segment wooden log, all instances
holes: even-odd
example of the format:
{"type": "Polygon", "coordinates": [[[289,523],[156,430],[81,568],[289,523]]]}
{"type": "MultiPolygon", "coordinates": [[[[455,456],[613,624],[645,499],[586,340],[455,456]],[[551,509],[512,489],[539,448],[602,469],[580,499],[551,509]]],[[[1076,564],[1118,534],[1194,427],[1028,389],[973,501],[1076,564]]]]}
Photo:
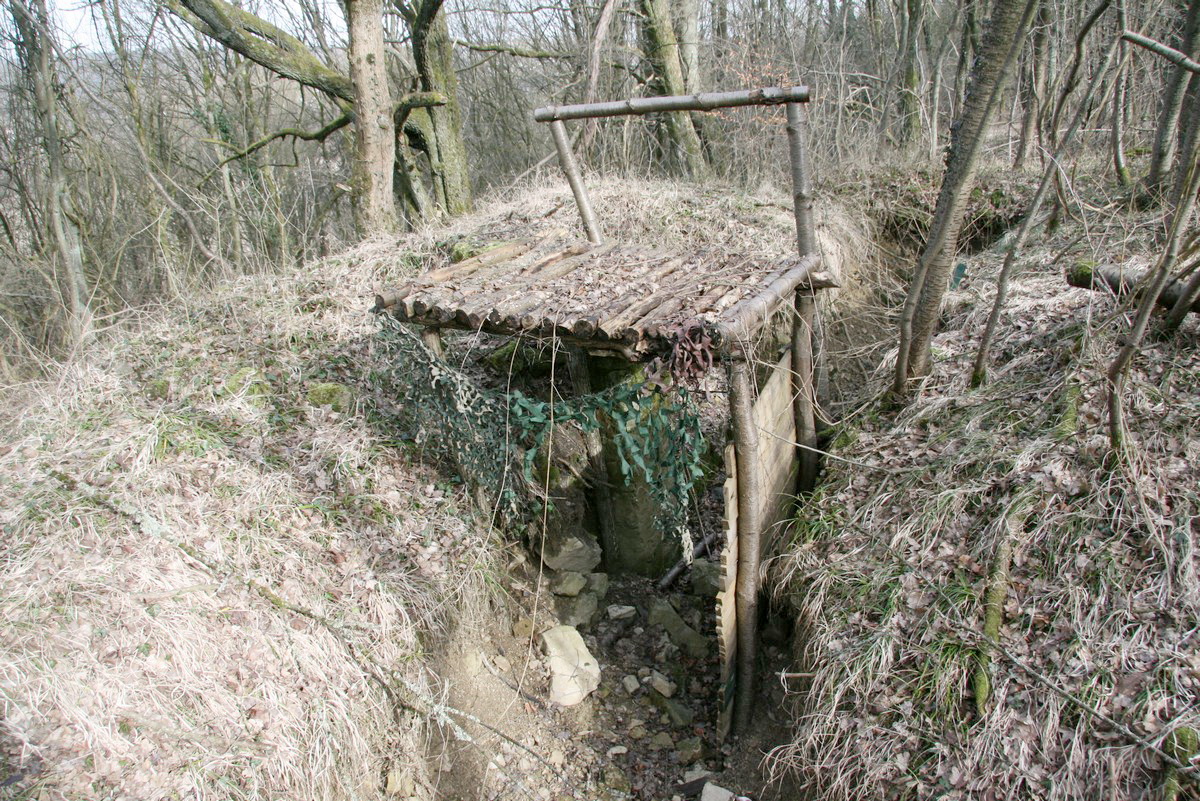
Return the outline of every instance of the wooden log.
{"type": "MultiPolygon", "coordinates": [[[[1085,289],[1110,291],[1119,297],[1125,297],[1135,293],[1140,296],[1146,271],[1142,270],[1129,270],[1115,264],[1092,265],[1079,264],[1068,270],[1066,276],[1067,283],[1072,286],[1085,289]]],[[[1171,279],[1164,287],[1157,299],[1157,305],[1170,309],[1176,304],[1183,295],[1186,285],[1181,280],[1171,279]]],[[[1200,313],[1200,298],[1190,306],[1191,313],[1200,313]]]]}
{"type": "Polygon", "coordinates": [[[538,240],[537,239],[507,243],[491,248],[476,256],[448,266],[427,273],[417,278],[421,283],[432,284],[461,279],[474,273],[483,268],[523,255],[532,249],[538,240]]]}
{"type": "Polygon", "coordinates": [[[737,524],[738,558],[736,589],[737,637],[737,682],[734,727],[739,733],[746,731],[751,721],[755,696],[755,675],[757,644],[757,614],[759,583],[761,486],[759,480],[757,431],[753,421],[750,369],[745,359],[734,359],[729,364],[729,398],[737,467],[737,524]]]}
{"type": "Polygon", "coordinates": [[[683,257],[666,261],[661,269],[650,277],[649,282],[658,287],[648,295],[644,280],[637,281],[612,304],[602,315],[603,319],[598,329],[608,338],[622,338],[626,330],[649,311],[662,304],[672,289],[679,290],[670,286],[668,279],[679,270],[686,261],[683,257]]]}
{"type": "Polygon", "coordinates": [[[717,326],[722,348],[728,351],[733,345],[749,338],[775,310],[782,301],[788,298],[816,267],[821,262],[817,256],[806,256],[798,260],[796,265],[771,282],[762,292],[741,302],[726,312],[717,326]]]}
{"type": "MultiPolygon", "coordinates": [[[[456,315],[460,323],[476,329],[485,318],[500,326],[510,316],[516,324],[514,304],[527,310],[532,308],[534,303],[543,302],[552,296],[546,291],[535,289],[570,273],[578,268],[594,255],[591,246],[574,246],[562,250],[545,259],[536,262],[527,270],[518,275],[510,275],[508,281],[487,291],[477,293],[467,298],[464,306],[456,315]]],[[[606,246],[595,250],[605,252],[612,246],[606,246]]]]}
{"type": "Polygon", "coordinates": [[[444,358],[444,348],[440,330],[434,327],[423,327],[420,336],[422,341],[437,358],[444,358]]]}
{"type": "Polygon", "coordinates": [[[573,193],[581,219],[586,231],[589,242],[600,245],[602,237],[586,188],[583,183],[563,123],[555,119],[551,124],[551,131],[561,168],[573,193]]]}
{"type": "Polygon", "coordinates": [[[785,88],[768,88],[679,96],[649,97],[597,103],[542,107],[534,110],[534,120],[541,122],[549,122],[574,119],[632,115],[672,111],[706,111],[722,108],[804,102],[810,99],[810,89],[804,85],[785,88]]]}
{"type": "MultiPolygon", "coordinates": [[[[814,353],[816,310],[815,295],[811,288],[795,290],[793,303],[795,311],[792,330],[791,362],[793,386],[793,411],[798,450],[797,457],[799,465],[797,488],[800,492],[810,492],[814,489],[819,468],[815,419],[815,382],[814,353]]],[[[817,257],[818,251],[813,210],[813,197],[807,153],[804,147],[806,121],[803,106],[790,102],[786,107],[787,133],[793,195],[793,206],[798,252],[803,257],[817,257]]]]}
{"type": "Polygon", "coordinates": [[[374,311],[378,312],[388,310],[397,305],[400,301],[412,291],[410,287],[398,290],[389,290],[376,294],[374,311]]]}

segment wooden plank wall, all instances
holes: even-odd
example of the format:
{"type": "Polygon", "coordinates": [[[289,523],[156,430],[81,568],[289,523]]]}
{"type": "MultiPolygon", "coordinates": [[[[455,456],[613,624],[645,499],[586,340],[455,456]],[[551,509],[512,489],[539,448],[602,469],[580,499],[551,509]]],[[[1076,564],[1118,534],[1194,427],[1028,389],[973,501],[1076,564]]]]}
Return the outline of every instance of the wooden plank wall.
{"type": "Polygon", "coordinates": [[[763,523],[763,545],[766,549],[783,531],[794,510],[795,486],[798,467],[791,373],[790,351],[776,364],[752,407],[752,415],[758,434],[758,458],[753,465],[743,466],[736,463],[734,446],[731,442],[725,449],[726,481],[723,488],[726,544],[721,558],[722,574],[717,600],[717,628],[720,664],[720,691],[717,736],[722,740],[728,735],[732,722],[736,682],[737,628],[735,591],[737,578],[738,545],[737,528],[737,472],[741,469],[761,470],[764,507],[759,518],[763,523]]]}

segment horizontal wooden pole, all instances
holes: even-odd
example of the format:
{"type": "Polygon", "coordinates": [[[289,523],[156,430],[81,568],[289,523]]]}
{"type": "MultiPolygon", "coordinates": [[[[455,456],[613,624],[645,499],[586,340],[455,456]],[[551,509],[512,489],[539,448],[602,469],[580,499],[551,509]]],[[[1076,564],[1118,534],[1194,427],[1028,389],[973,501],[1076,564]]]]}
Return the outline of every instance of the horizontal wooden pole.
{"type": "Polygon", "coordinates": [[[758,89],[679,96],[636,98],[598,103],[543,107],[534,111],[534,120],[541,122],[575,119],[647,114],[658,112],[681,111],[707,111],[722,108],[763,105],[775,105],[793,102],[809,102],[811,92],[806,85],[786,88],[771,87],[758,89]]]}

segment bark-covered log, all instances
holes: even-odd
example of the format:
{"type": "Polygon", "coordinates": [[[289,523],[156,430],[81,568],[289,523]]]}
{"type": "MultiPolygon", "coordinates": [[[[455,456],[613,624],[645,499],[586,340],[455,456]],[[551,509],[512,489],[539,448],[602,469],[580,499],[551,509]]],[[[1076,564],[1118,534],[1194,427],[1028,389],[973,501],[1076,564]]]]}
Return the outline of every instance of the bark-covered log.
{"type": "MultiPolygon", "coordinates": [[[[1129,270],[1115,264],[1092,265],[1088,264],[1078,264],[1067,271],[1066,278],[1069,285],[1080,288],[1111,291],[1121,298],[1137,292],[1140,296],[1145,270],[1129,270]]],[[[1158,296],[1157,305],[1170,309],[1183,294],[1185,286],[1182,281],[1171,279],[1158,296]]],[[[1200,300],[1196,300],[1189,309],[1193,313],[1200,313],[1200,300]]]]}

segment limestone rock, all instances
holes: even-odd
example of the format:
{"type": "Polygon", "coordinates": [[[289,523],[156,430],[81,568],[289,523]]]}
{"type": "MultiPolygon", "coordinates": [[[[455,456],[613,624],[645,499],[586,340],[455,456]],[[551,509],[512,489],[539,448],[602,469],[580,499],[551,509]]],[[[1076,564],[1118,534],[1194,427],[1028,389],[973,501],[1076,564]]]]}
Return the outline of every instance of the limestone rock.
{"type": "Polygon", "coordinates": [[[660,732],[650,739],[650,747],[656,750],[671,749],[675,747],[674,739],[666,732],[660,732]]]}
{"type": "Polygon", "coordinates": [[[620,605],[611,605],[607,607],[607,615],[610,620],[622,620],[632,618],[636,613],[636,608],[632,606],[620,605]]]}
{"type": "Polygon", "coordinates": [[[630,793],[632,789],[631,783],[625,772],[615,765],[609,765],[604,768],[603,775],[603,783],[606,788],[613,791],[624,794],[630,793]]]}
{"type": "Polygon", "coordinates": [[[624,688],[629,694],[633,694],[640,687],[640,683],[637,677],[632,675],[627,675],[622,678],[622,684],[624,688]]]}
{"type": "Polygon", "coordinates": [[[607,574],[603,573],[590,573],[587,577],[587,589],[591,592],[595,593],[599,599],[604,599],[607,595],[609,587],[609,578],[607,574]]]}
{"type": "Polygon", "coordinates": [[[709,782],[704,785],[699,801],[733,801],[736,797],[733,792],[709,782]]]}
{"type": "Polygon", "coordinates": [[[665,629],[671,641],[690,656],[694,658],[701,658],[708,654],[710,649],[709,641],[683,620],[668,601],[659,597],[651,601],[648,620],[651,625],[660,625],[665,629]]]}
{"type": "Polygon", "coordinates": [[[557,595],[572,597],[579,595],[588,582],[582,573],[571,571],[566,571],[555,576],[550,583],[551,592],[557,595]]]}
{"type": "Polygon", "coordinates": [[[647,697],[651,703],[665,715],[671,724],[677,727],[687,727],[693,723],[695,716],[694,711],[677,699],[665,697],[656,693],[651,693],[647,697]]]}
{"type": "Polygon", "coordinates": [[[550,701],[565,706],[572,706],[579,703],[599,686],[600,668],[594,657],[590,653],[578,631],[572,626],[559,625],[541,634],[548,660],[551,676],[550,701]]]}
{"type": "Polygon", "coordinates": [[[649,683],[652,688],[661,695],[667,698],[673,696],[677,689],[677,685],[661,673],[657,671],[652,671],[649,683]]]}
{"type": "Polygon", "coordinates": [[[676,753],[681,764],[689,765],[702,759],[704,754],[704,746],[702,740],[698,737],[693,737],[680,741],[676,746],[676,753]]]}
{"type": "Polygon", "coordinates": [[[577,627],[590,625],[598,610],[599,600],[592,592],[584,592],[572,597],[559,597],[555,599],[555,608],[560,622],[564,625],[577,627]]]}
{"type": "Polygon", "coordinates": [[[601,548],[594,538],[582,531],[574,530],[555,529],[547,532],[542,558],[546,565],[555,571],[569,571],[579,573],[587,573],[601,562],[601,548]]]}

